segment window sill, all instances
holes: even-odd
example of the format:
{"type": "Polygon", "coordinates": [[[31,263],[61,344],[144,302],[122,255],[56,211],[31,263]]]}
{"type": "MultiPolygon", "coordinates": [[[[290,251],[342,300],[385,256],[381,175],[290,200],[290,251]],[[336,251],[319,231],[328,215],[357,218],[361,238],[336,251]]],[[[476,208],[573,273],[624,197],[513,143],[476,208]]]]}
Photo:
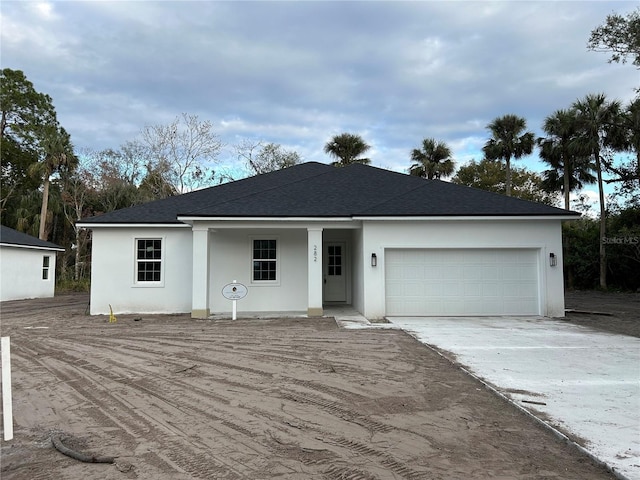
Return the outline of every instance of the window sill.
{"type": "Polygon", "coordinates": [[[162,282],[142,282],[134,283],[131,288],[164,288],[164,281],[160,281],[162,282]]]}

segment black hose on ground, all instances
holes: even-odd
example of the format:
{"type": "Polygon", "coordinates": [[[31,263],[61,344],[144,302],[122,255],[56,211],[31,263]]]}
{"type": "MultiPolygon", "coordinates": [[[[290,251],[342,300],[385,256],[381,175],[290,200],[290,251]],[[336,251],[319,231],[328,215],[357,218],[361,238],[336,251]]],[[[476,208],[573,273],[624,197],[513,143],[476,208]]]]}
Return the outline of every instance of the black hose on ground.
{"type": "Polygon", "coordinates": [[[116,457],[98,456],[92,456],[81,453],[73,450],[64,445],[61,440],[60,435],[54,434],[51,438],[53,445],[57,450],[65,455],[75,459],[82,462],[89,463],[114,463],[116,457]]]}

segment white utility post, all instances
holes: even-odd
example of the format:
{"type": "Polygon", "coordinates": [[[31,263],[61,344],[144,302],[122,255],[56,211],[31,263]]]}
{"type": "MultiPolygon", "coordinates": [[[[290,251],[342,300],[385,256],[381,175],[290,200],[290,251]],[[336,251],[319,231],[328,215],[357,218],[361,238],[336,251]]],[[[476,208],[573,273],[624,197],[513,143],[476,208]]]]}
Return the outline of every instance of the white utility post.
{"type": "Polygon", "coordinates": [[[0,345],[1,349],[2,384],[3,423],[4,431],[4,440],[8,441],[13,439],[12,397],[11,376],[10,351],[10,337],[2,337],[0,345]]]}

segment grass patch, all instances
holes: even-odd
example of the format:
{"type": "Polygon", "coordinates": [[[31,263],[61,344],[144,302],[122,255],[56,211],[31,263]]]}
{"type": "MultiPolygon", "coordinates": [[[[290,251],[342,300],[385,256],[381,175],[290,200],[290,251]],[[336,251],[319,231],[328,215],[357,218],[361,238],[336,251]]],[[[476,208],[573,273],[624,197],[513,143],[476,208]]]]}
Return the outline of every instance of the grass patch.
{"type": "Polygon", "coordinates": [[[78,280],[68,279],[60,279],[56,284],[56,293],[88,292],[90,291],[90,279],[82,279],[78,280]]]}

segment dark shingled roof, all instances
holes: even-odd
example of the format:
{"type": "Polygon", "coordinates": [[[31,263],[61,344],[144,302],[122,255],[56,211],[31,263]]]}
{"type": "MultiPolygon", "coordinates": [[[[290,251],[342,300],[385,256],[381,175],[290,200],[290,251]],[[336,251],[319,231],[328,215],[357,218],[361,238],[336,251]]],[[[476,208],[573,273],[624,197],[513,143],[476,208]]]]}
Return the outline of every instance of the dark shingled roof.
{"type": "Polygon", "coordinates": [[[426,216],[554,216],[579,215],[562,209],[437,180],[429,180],[359,164],[338,168],[315,162],[309,162],[285,169],[193,192],[111,212],[83,220],[82,224],[139,223],[179,223],[177,216],[202,217],[283,217],[426,216]]]}
{"type": "Polygon", "coordinates": [[[58,245],[47,241],[44,241],[32,236],[15,230],[9,227],[2,225],[0,228],[0,243],[3,244],[13,245],[25,247],[31,247],[64,251],[64,249],[58,245]]]}

